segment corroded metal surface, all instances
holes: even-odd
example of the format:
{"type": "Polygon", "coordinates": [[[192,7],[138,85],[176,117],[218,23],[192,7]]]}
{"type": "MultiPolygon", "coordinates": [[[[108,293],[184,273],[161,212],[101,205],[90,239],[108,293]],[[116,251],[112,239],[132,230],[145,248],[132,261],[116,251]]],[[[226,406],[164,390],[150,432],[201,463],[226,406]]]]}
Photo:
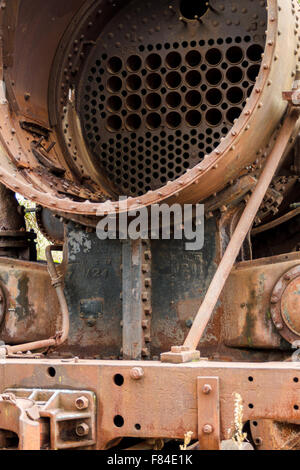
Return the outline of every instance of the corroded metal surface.
{"type": "Polygon", "coordinates": [[[8,344],[17,344],[39,340],[52,336],[58,328],[59,313],[59,306],[56,297],[55,291],[52,286],[47,270],[46,265],[35,263],[31,263],[19,260],[15,260],[0,258],[0,271],[1,287],[3,294],[3,302],[1,306],[2,319],[1,324],[1,340],[8,344]]]}
{"type": "Polygon", "coordinates": [[[202,361],[183,365],[162,364],[158,362],[140,361],[77,361],[66,362],[59,360],[33,360],[11,359],[0,363],[0,392],[16,386],[17,376],[17,388],[35,389],[37,383],[39,388],[61,391],[71,389],[91,390],[96,396],[96,448],[104,449],[121,437],[150,438],[183,439],[186,432],[191,431],[196,440],[198,429],[198,408],[197,381],[198,377],[220,377],[220,440],[230,440],[234,432],[235,392],[241,396],[243,407],[242,422],[266,419],[283,422],[299,423],[299,368],[297,364],[283,363],[267,363],[263,364],[247,363],[227,363],[202,361]],[[140,380],[136,380],[130,376],[133,367],[143,368],[144,374],[140,380]],[[145,401],[150,404],[145,408],[145,401]]]}
{"type": "Polygon", "coordinates": [[[298,321],[299,313],[298,305],[299,287],[299,282],[300,266],[297,265],[283,274],[277,281],[272,291],[270,299],[270,310],[273,322],[276,328],[279,332],[281,336],[291,343],[299,339],[300,335],[299,320],[298,321]]]}
{"type": "MultiPolygon", "coordinates": [[[[147,75],[156,74],[165,81],[166,94],[148,90],[147,95],[157,94],[164,102],[166,114],[153,109],[138,119],[130,119],[127,128],[142,120],[141,132],[155,132],[148,126],[157,127],[158,113],[166,129],[161,128],[159,132],[166,132],[166,141],[176,123],[176,111],[168,111],[167,96],[172,93],[170,80],[177,74],[186,82],[184,86],[201,94],[202,106],[207,106],[207,93],[213,83],[204,75],[214,69],[223,73],[225,85],[230,78],[227,73],[236,64],[220,70],[215,58],[223,54],[227,61],[230,47],[246,57],[250,68],[260,60],[259,54],[252,59],[250,47],[264,47],[262,63],[254,88],[239,118],[232,128],[228,125],[225,137],[215,149],[197,149],[205,155],[192,156],[189,165],[195,167],[180,176],[185,167],[183,163],[177,178],[172,181],[172,169],[168,167],[165,181],[158,181],[155,175],[150,176],[161,188],[150,191],[152,183],[146,182],[145,172],[140,180],[142,187],[131,181],[131,187],[146,194],[129,200],[129,209],[163,200],[185,202],[203,200],[222,188],[239,175],[255,168],[250,166],[256,159],[263,161],[263,151],[287,106],[281,99],[281,90],[290,90],[298,54],[284,54],[287,49],[296,50],[297,35],[296,4],[294,0],[283,3],[279,0],[269,0],[266,19],[265,2],[259,2],[259,8],[252,12],[253,2],[245,1],[229,9],[212,0],[212,8],[205,12],[200,22],[197,18],[179,19],[182,3],[176,1],[173,9],[168,8],[169,2],[153,2],[148,14],[143,16],[143,7],[125,23],[134,26],[139,18],[146,18],[145,28],[148,40],[136,31],[126,38],[126,28],[115,28],[114,32],[108,31],[118,19],[118,10],[122,5],[129,14],[135,2],[118,1],[115,6],[107,2],[98,9],[97,2],[51,2],[51,8],[44,4],[42,13],[35,0],[26,3],[13,0],[0,9],[5,33],[3,39],[3,58],[4,68],[1,105],[2,131],[1,179],[13,190],[17,190],[47,207],[71,214],[91,215],[115,208],[119,211],[126,210],[122,202],[110,202],[120,191],[113,188],[91,153],[91,149],[83,141],[84,127],[77,115],[81,106],[78,102],[78,82],[86,88],[93,57],[97,60],[99,40],[100,61],[104,60],[103,74],[100,65],[95,73],[94,78],[108,74],[104,85],[106,89],[103,103],[108,117],[97,116],[105,121],[114,115],[107,107],[114,109],[116,104],[108,102],[109,98],[118,97],[118,92],[106,84],[112,78],[125,81],[137,75],[135,56],[139,56],[147,75]],[[162,26],[160,32],[151,27],[153,20],[150,13],[161,7],[171,29],[167,37],[175,33],[179,47],[167,50],[162,26]],[[189,82],[189,72],[203,75],[202,85],[210,85],[205,91],[189,82]],[[189,52],[200,53],[203,61],[197,66],[186,57],[189,52]],[[155,66],[151,59],[161,58],[165,74],[148,69],[155,66]],[[131,46],[117,53],[119,38],[122,33],[131,46]],[[121,80],[118,74],[114,57],[121,58],[125,75],[121,80]],[[177,51],[187,71],[173,69],[179,56],[168,54],[177,51]],[[209,30],[204,40],[211,42],[200,46],[203,27],[209,30]],[[232,43],[217,44],[222,35],[232,39],[232,43]],[[156,51],[157,35],[161,36],[162,49],[156,51]],[[224,21],[229,15],[237,18],[225,27],[224,21]],[[132,56],[133,69],[127,70],[125,65],[132,56]],[[64,111],[63,125],[65,132],[60,131],[61,111],[64,111]],[[36,70],[35,79],[28,75],[28,70],[36,70]],[[106,53],[103,37],[110,39],[106,53]],[[70,20],[77,11],[80,22],[70,20]],[[36,50],[29,58],[23,51],[36,50]],[[266,30],[267,34],[264,39],[260,33],[266,30]],[[246,20],[251,13],[251,24],[246,20]],[[185,40],[189,46],[183,48],[185,40]],[[47,29],[47,35],[40,34],[47,29]]],[[[181,110],[183,119],[177,130],[184,136],[186,126],[191,125],[190,132],[198,130],[199,110],[186,104],[187,112],[181,110]]],[[[216,106],[202,111],[201,124],[226,110],[216,106]]],[[[128,137],[121,131],[122,137],[105,150],[117,163],[118,153],[117,143],[128,137]]],[[[117,171],[113,171],[115,184],[122,186],[127,169],[123,171],[120,183],[117,171]]],[[[137,94],[129,82],[124,99],[137,94]]],[[[130,116],[138,114],[135,110],[119,118],[125,123],[130,116]]],[[[168,164],[162,163],[158,172],[161,179],[168,164]]],[[[150,146],[163,148],[161,135],[158,143],[152,142],[150,146]]],[[[189,151],[191,155],[194,136],[190,135],[189,151]]],[[[145,110],[156,104],[149,98],[145,110]]],[[[243,88],[239,83],[233,101],[243,88]]],[[[98,135],[97,129],[92,129],[92,139],[98,135]]],[[[181,90],[182,98],[188,99],[185,91],[181,90]]],[[[213,95],[217,93],[212,85],[213,95]]]]}
{"type": "Polygon", "coordinates": [[[270,301],[272,297],[272,292],[278,279],[282,279],[285,273],[296,268],[299,264],[300,258],[299,252],[290,254],[277,256],[254,261],[248,261],[237,264],[231,273],[224,290],[222,297],[224,304],[224,315],[222,323],[222,335],[223,339],[228,346],[247,348],[286,349],[288,345],[279,334],[272,320],[271,311],[272,305],[270,301]]]}
{"type": "Polygon", "coordinates": [[[18,438],[18,450],[36,450],[45,449],[61,450],[78,448],[83,449],[95,445],[95,397],[93,393],[88,391],[39,389],[27,389],[13,388],[6,390],[0,397],[0,408],[2,412],[0,419],[0,429],[4,442],[0,448],[11,448],[5,441],[5,436],[8,430],[13,432],[18,438]]]}
{"type": "MultiPolygon", "coordinates": [[[[294,137],[299,125],[297,111],[291,108],[299,105],[299,74],[295,71],[299,60],[298,7],[296,0],[243,0],[236,2],[173,0],[115,0],[54,0],[0,1],[0,23],[3,33],[0,40],[0,182],[42,206],[37,222],[52,240],[65,241],[63,265],[55,266],[47,248],[49,279],[44,265],[0,258],[0,340],[12,346],[0,347],[0,448],[19,438],[19,448],[54,448],[85,447],[105,449],[127,437],[145,439],[146,445],[167,439],[183,439],[187,432],[193,432],[194,448],[217,449],[226,447],[235,433],[237,406],[243,406],[242,424],[250,421],[256,447],[290,448],[299,446],[299,363],[253,364],[248,361],[286,359],[292,354],[291,342],[299,338],[299,255],[294,253],[252,261],[252,257],[269,251],[268,228],[288,219],[289,205],[295,201],[299,171],[294,137]],[[207,202],[204,250],[185,252],[183,240],[157,240],[122,243],[118,240],[99,240],[95,231],[98,216],[149,206],[160,201],[186,203],[207,202]],[[146,361],[125,361],[129,358],[156,359],[161,352],[171,349],[168,358],[196,360],[185,366],[146,361]],[[252,246],[250,232],[252,224],[263,224],[256,235],[266,246],[260,250],[252,246]],[[202,355],[227,362],[200,361],[199,340],[202,355]],[[231,269],[239,251],[243,262],[231,269]],[[224,297],[217,302],[223,285],[224,297]],[[48,347],[30,354],[41,345],[48,347]]],[[[17,218],[13,194],[2,187],[0,256],[6,248],[18,251],[27,239],[21,212],[17,218]]],[[[276,241],[281,250],[295,242],[297,229],[290,244],[276,241]]]]}

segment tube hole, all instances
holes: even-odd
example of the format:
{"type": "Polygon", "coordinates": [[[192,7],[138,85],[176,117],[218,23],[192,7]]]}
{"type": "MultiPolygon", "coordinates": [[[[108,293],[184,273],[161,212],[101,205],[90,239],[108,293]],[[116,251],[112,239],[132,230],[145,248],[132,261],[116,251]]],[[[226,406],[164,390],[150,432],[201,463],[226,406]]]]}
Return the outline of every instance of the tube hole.
{"type": "Polygon", "coordinates": [[[131,72],[135,72],[139,70],[140,69],[142,65],[142,61],[140,57],[136,55],[131,55],[127,60],[127,67],[131,72]]]}
{"type": "Polygon", "coordinates": [[[158,89],[161,85],[161,78],[159,74],[153,73],[148,75],[146,80],[147,84],[147,85],[150,89],[154,90],[158,89]]]}
{"type": "Polygon", "coordinates": [[[109,72],[114,74],[120,72],[120,71],[122,68],[122,61],[119,57],[115,56],[110,58],[107,64],[108,70],[109,72]]]}
{"type": "Polygon", "coordinates": [[[150,54],[146,59],[146,63],[147,67],[151,70],[157,70],[161,65],[162,61],[160,55],[153,53],[154,54],[150,54]]]}
{"type": "Polygon", "coordinates": [[[206,78],[209,84],[210,83],[211,85],[215,85],[219,84],[222,79],[222,74],[220,70],[216,68],[211,68],[213,69],[208,70],[206,74],[206,78]]]}
{"type": "Polygon", "coordinates": [[[128,109],[133,111],[134,110],[138,110],[140,107],[142,103],[142,101],[139,95],[133,94],[134,95],[130,95],[127,97],[126,104],[128,109]]]}
{"type": "Polygon", "coordinates": [[[227,94],[226,93],[227,98],[231,103],[235,104],[239,103],[243,100],[244,96],[242,89],[238,87],[230,87],[232,88],[228,89],[227,94]]]}
{"type": "Polygon", "coordinates": [[[181,122],[181,117],[179,113],[175,112],[170,112],[166,117],[167,126],[174,129],[180,126],[181,122]]]}
{"type": "Polygon", "coordinates": [[[197,67],[201,62],[201,54],[196,50],[192,50],[188,52],[186,56],[186,60],[187,64],[191,67],[197,67]]]}
{"type": "Polygon", "coordinates": [[[212,126],[217,126],[222,120],[222,114],[219,109],[213,108],[215,109],[212,109],[208,110],[205,117],[206,117],[206,121],[212,126]]]}
{"type": "Polygon", "coordinates": [[[117,96],[112,96],[108,98],[107,105],[108,110],[112,112],[117,112],[121,109],[122,105],[122,100],[117,96]]]}
{"type": "Polygon", "coordinates": [[[113,76],[109,78],[107,82],[107,87],[110,92],[114,93],[119,92],[122,87],[122,81],[119,77],[115,76],[113,76]]]}
{"type": "Polygon", "coordinates": [[[169,88],[178,88],[181,83],[181,75],[177,72],[171,72],[167,75],[166,80],[166,82],[169,88]]]}
{"type": "Polygon", "coordinates": [[[227,70],[226,75],[227,79],[232,83],[237,83],[241,81],[243,77],[243,70],[238,67],[234,66],[232,67],[231,67],[227,70]]]}
{"type": "Polygon", "coordinates": [[[201,95],[198,91],[194,90],[192,90],[187,93],[185,98],[188,105],[192,107],[196,107],[200,105],[201,101],[201,95]]]}
{"type": "Polygon", "coordinates": [[[182,59],[180,54],[177,52],[171,52],[167,55],[166,60],[167,66],[172,69],[175,69],[179,67],[181,63],[182,59]]]}
{"type": "Polygon", "coordinates": [[[126,120],[126,126],[128,130],[130,130],[134,131],[140,128],[141,124],[141,119],[139,115],[135,114],[132,114],[128,116],[126,120]]]}
{"type": "Polygon", "coordinates": [[[158,109],[161,104],[161,98],[159,94],[155,93],[151,93],[147,95],[146,100],[146,105],[151,109],[158,109]]]}
{"type": "Polygon", "coordinates": [[[152,113],[148,115],[146,119],[146,123],[148,128],[153,130],[159,128],[161,124],[161,118],[159,114],[157,113],[152,113]]]}
{"type": "Polygon", "coordinates": [[[247,50],[247,56],[251,61],[256,62],[261,60],[261,57],[263,53],[264,52],[262,47],[261,46],[257,44],[252,44],[247,50]]]}
{"type": "Polygon", "coordinates": [[[250,81],[255,82],[259,72],[260,68],[260,66],[258,65],[251,65],[247,71],[247,75],[250,81]]]}
{"type": "Polygon", "coordinates": [[[122,126],[122,122],[121,118],[117,115],[111,115],[107,120],[107,129],[112,132],[115,132],[120,130],[122,126]]]}
{"type": "Polygon", "coordinates": [[[187,83],[190,87],[198,87],[201,82],[201,75],[198,71],[194,70],[191,71],[187,73],[185,78],[187,83]]]}
{"type": "Polygon", "coordinates": [[[233,124],[236,118],[237,119],[238,119],[241,113],[241,109],[236,107],[233,107],[229,109],[226,115],[227,120],[231,123],[233,124]]]}
{"type": "Polygon", "coordinates": [[[177,108],[181,103],[181,96],[179,93],[175,92],[171,92],[166,96],[166,100],[167,104],[170,108],[177,108]]]}
{"type": "Polygon", "coordinates": [[[231,46],[227,51],[226,56],[229,61],[230,62],[235,64],[241,62],[243,58],[243,52],[241,48],[237,46],[231,46]]]}
{"type": "Polygon", "coordinates": [[[210,89],[206,94],[206,99],[208,102],[210,104],[214,106],[218,105],[222,100],[223,96],[220,90],[216,88],[212,89],[210,89]]]}
{"type": "Polygon", "coordinates": [[[211,65],[217,65],[221,62],[222,58],[222,54],[220,50],[216,48],[211,48],[213,49],[208,50],[205,57],[207,62],[211,65]]]}
{"type": "Polygon", "coordinates": [[[128,89],[132,91],[134,91],[138,90],[141,86],[142,82],[141,83],[141,78],[137,75],[133,74],[135,75],[132,75],[128,76],[126,83],[128,89]]]}
{"type": "Polygon", "coordinates": [[[199,111],[195,110],[190,110],[186,115],[186,120],[189,126],[190,125],[191,127],[195,127],[199,125],[201,121],[201,115],[199,111]]]}

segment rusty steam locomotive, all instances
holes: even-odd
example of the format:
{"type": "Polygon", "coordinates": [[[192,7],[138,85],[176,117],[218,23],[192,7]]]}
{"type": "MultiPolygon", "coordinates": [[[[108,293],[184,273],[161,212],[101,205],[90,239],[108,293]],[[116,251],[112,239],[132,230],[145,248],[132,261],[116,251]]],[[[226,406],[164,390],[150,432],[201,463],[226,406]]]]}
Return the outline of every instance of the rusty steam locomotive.
{"type": "Polygon", "coordinates": [[[300,204],[299,195],[300,151],[298,135],[300,122],[300,7],[296,0],[0,0],[1,45],[0,122],[0,447],[26,449],[110,449],[115,446],[156,449],[176,440],[185,440],[189,448],[215,450],[231,445],[261,449],[300,449],[300,368],[298,358],[300,339],[300,204]],[[99,220],[114,213],[117,218],[162,204],[169,206],[202,203],[205,209],[204,246],[187,252],[184,239],[153,237],[100,239],[96,230],[99,220]],[[36,261],[34,233],[26,231],[23,212],[15,199],[16,192],[36,204],[37,224],[51,243],[46,250],[47,262],[36,261]],[[53,250],[64,252],[61,265],[53,262],[53,250]],[[249,443],[242,442],[246,432],[249,443]]]}

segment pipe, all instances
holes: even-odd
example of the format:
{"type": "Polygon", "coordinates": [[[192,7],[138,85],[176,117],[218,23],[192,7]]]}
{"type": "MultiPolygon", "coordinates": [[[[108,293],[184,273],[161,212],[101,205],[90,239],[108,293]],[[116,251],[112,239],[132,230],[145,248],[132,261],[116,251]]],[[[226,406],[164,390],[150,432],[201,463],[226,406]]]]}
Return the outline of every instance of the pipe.
{"type": "Polygon", "coordinates": [[[59,245],[47,245],[45,252],[46,256],[49,275],[50,275],[53,287],[55,288],[60,306],[62,317],[62,329],[56,339],[56,346],[63,344],[68,338],[70,322],[69,324],[69,314],[68,307],[64,293],[63,288],[63,284],[62,275],[58,276],[55,264],[52,257],[52,251],[61,251],[62,247],[59,245]]]}
{"type": "Polygon", "coordinates": [[[254,236],[258,234],[266,231],[276,227],[290,220],[300,214],[300,207],[297,208],[272,221],[258,227],[257,227],[251,231],[251,235],[254,236]]]}
{"type": "Polygon", "coordinates": [[[278,136],[274,148],[268,157],[264,168],[261,174],[257,184],[247,204],[219,265],[196,316],[192,327],[185,341],[183,346],[191,350],[196,350],[200,340],[208,324],[223,288],[232,269],[237,256],[250,229],[268,188],[281,160],[283,154],[292,135],[299,116],[299,110],[292,109],[285,119],[278,136]]]}
{"type": "Polygon", "coordinates": [[[45,348],[53,347],[57,347],[64,343],[68,337],[69,331],[69,312],[62,285],[63,283],[62,276],[58,275],[55,264],[52,257],[52,251],[61,251],[61,246],[50,245],[46,247],[46,253],[47,265],[52,284],[56,291],[60,306],[62,317],[62,330],[56,334],[54,338],[47,339],[24,344],[11,346],[4,346],[8,355],[45,348]]]}

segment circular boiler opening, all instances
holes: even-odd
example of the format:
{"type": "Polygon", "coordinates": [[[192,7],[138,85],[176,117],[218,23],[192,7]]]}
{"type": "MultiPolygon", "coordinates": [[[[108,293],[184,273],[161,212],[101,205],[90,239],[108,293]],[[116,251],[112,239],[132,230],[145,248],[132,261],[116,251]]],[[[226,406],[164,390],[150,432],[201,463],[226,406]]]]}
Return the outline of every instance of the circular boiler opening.
{"type": "Polygon", "coordinates": [[[217,13],[204,1],[178,0],[173,9],[168,9],[158,0],[142,5],[136,0],[128,2],[125,13],[121,8],[108,20],[83,63],[84,67],[79,70],[79,86],[76,92],[80,120],[86,145],[98,171],[104,175],[116,194],[137,197],[158,189],[175,180],[199,163],[220,144],[221,139],[228,134],[244,107],[260,69],[262,52],[265,46],[265,32],[267,24],[266,8],[260,7],[259,12],[251,0],[241,0],[241,7],[235,12],[226,7],[217,13]],[[220,24],[213,29],[199,27],[192,32],[178,20],[179,15],[190,20],[201,18],[202,23],[216,21],[220,24]],[[247,26],[255,14],[259,16],[258,29],[252,34],[247,26]],[[134,43],[131,23],[125,21],[126,15],[135,18],[134,43]],[[102,37],[111,38],[105,42],[102,37]],[[174,34],[170,35],[170,25],[174,34]],[[145,35],[150,28],[151,34],[145,35]],[[233,13],[236,21],[232,21],[233,13]]]}

